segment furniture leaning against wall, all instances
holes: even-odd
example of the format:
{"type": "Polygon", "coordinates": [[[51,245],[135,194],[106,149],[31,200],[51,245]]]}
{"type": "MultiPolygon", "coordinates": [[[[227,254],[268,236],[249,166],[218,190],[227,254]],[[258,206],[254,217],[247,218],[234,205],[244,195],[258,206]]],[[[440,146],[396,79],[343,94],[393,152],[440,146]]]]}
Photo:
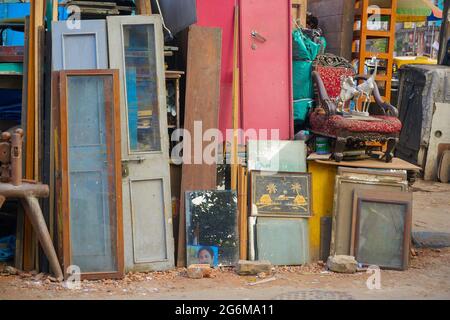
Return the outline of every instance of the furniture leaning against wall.
{"type": "Polygon", "coordinates": [[[376,115],[372,114],[368,117],[348,116],[339,110],[338,100],[344,77],[352,77],[355,81],[362,80],[368,81],[371,79],[363,75],[355,75],[352,67],[345,59],[331,55],[321,55],[316,60],[312,76],[318,92],[319,106],[314,109],[310,115],[310,123],[313,133],[335,139],[334,156],[335,160],[339,162],[343,160],[345,155],[350,155],[349,150],[362,150],[362,154],[372,154],[373,148],[367,145],[367,142],[376,142],[387,143],[387,148],[383,156],[387,162],[391,162],[393,158],[393,152],[397,143],[402,124],[397,117],[398,113],[396,108],[382,100],[376,82],[373,81],[373,95],[377,106],[376,115]]]}
{"type": "Polygon", "coordinates": [[[50,263],[51,268],[58,280],[62,280],[62,272],[51,238],[37,198],[49,197],[49,189],[47,185],[40,184],[30,181],[22,181],[22,153],[23,133],[23,129],[16,129],[13,133],[5,132],[1,133],[0,148],[0,208],[8,198],[19,198],[26,214],[29,218],[45,253],[50,263]]]}

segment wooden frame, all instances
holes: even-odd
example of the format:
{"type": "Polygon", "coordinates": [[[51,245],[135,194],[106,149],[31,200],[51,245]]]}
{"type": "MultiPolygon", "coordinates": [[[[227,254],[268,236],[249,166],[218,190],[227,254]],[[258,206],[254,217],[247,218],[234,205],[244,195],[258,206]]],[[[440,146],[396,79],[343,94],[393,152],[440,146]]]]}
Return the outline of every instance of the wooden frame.
{"type": "Polygon", "coordinates": [[[352,176],[359,177],[363,175],[373,176],[386,177],[387,179],[392,178],[392,181],[403,181],[407,180],[407,170],[390,170],[361,168],[343,167],[338,167],[337,174],[342,177],[347,177],[351,178],[352,176]]]}
{"type": "MultiPolygon", "coordinates": [[[[114,131],[114,137],[107,133],[106,138],[106,144],[114,147],[113,153],[109,147],[107,155],[114,165],[109,168],[109,189],[115,185],[114,199],[109,197],[110,208],[115,208],[116,213],[115,218],[116,232],[111,234],[111,238],[115,240],[117,271],[111,272],[81,273],[81,279],[88,279],[115,278],[122,278],[124,273],[123,225],[122,220],[122,187],[121,170],[120,99],[119,73],[118,70],[71,70],[69,71],[62,71],[58,73],[59,78],[60,92],[59,98],[60,104],[59,114],[60,158],[60,167],[61,173],[60,180],[61,186],[59,198],[61,202],[61,206],[59,212],[62,225],[62,239],[59,239],[62,244],[63,257],[62,257],[64,269],[72,264],[71,257],[70,226],[70,196],[68,142],[69,135],[67,126],[68,112],[67,95],[68,97],[67,81],[69,77],[84,76],[111,76],[113,79],[113,83],[110,89],[113,93],[112,107],[113,113],[111,118],[110,110],[106,110],[106,126],[110,128],[114,131]]],[[[70,275],[65,272],[68,270],[64,270],[65,277],[70,275]]]]}
{"type": "Polygon", "coordinates": [[[351,255],[355,256],[358,262],[363,263],[364,267],[370,265],[358,260],[359,237],[359,233],[361,213],[361,206],[363,202],[368,202],[388,204],[397,204],[405,206],[404,213],[404,220],[403,243],[401,255],[402,261],[402,266],[398,267],[387,265],[380,265],[378,266],[385,269],[402,270],[407,270],[409,263],[409,257],[411,238],[412,216],[412,194],[408,192],[391,192],[369,191],[355,191],[353,203],[352,223],[351,242],[351,255]]]}
{"type": "Polygon", "coordinates": [[[278,172],[256,171],[250,171],[250,214],[253,216],[268,217],[291,218],[309,218],[313,216],[312,207],[312,198],[311,177],[310,173],[284,172],[278,172]],[[305,199],[307,203],[307,208],[305,214],[297,214],[285,212],[275,213],[271,213],[267,212],[259,213],[255,203],[256,199],[256,190],[254,187],[256,184],[255,180],[256,176],[260,176],[262,175],[266,175],[270,177],[278,177],[281,179],[285,177],[306,177],[308,186],[306,191],[307,199],[305,199]]]}
{"type": "Polygon", "coordinates": [[[366,179],[361,179],[346,177],[342,177],[337,174],[335,181],[332,221],[332,231],[330,249],[330,255],[350,255],[351,233],[351,210],[353,202],[353,193],[355,188],[362,187],[366,189],[370,186],[381,188],[395,188],[404,192],[408,190],[408,181],[394,181],[381,177],[375,181],[370,181],[366,179]],[[343,199],[342,195],[341,186],[343,184],[351,184],[355,185],[350,195],[351,199],[343,199]],[[347,214],[340,212],[341,202],[344,202],[346,206],[345,211],[347,214]],[[348,232],[348,238],[345,236],[348,232]],[[345,246],[343,242],[347,243],[345,246]]]}

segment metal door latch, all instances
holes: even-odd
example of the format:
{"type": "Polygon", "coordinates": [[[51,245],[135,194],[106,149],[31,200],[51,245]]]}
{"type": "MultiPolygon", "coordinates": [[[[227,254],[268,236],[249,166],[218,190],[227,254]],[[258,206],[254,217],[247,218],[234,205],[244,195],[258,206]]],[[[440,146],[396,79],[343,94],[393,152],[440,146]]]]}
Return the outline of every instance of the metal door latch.
{"type": "Polygon", "coordinates": [[[266,38],[261,35],[256,31],[252,31],[251,34],[252,38],[253,38],[263,43],[264,43],[268,40],[266,38]]]}

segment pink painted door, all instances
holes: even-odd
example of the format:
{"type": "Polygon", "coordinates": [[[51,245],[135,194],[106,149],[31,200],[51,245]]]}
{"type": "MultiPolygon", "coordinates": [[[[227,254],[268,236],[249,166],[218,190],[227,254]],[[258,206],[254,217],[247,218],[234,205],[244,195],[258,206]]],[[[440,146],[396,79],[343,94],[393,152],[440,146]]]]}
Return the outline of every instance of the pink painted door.
{"type": "MultiPolygon", "coordinates": [[[[279,140],[287,140],[293,138],[292,102],[292,52],[291,47],[292,43],[291,28],[291,0],[240,0],[240,31],[241,105],[241,125],[244,130],[253,129],[279,129],[279,140]]],[[[260,140],[265,138],[259,134],[260,140]]]]}
{"type": "Polygon", "coordinates": [[[224,137],[226,137],[226,129],[232,129],[232,91],[233,69],[233,47],[234,25],[234,10],[237,0],[196,0],[197,10],[197,25],[207,27],[218,27],[222,29],[222,55],[220,96],[219,127],[224,137]]]}

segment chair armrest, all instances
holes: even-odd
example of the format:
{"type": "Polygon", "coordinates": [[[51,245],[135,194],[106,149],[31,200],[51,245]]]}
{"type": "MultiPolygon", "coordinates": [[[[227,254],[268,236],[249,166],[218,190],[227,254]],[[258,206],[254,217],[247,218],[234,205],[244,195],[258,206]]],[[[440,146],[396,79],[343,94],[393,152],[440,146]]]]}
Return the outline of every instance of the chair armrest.
{"type": "MultiPolygon", "coordinates": [[[[398,117],[399,113],[398,114],[398,109],[389,103],[384,101],[380,94],[379,89],[376,83],[375,84],[375,88],[374,86],[373,94],[375,101],[377,104],[381,109],[385,115],[390,115],[396,117],[398,117]]],[[[370,76],[364,75],[358,75],[353,78],[358,81],[361,80],[368,80],[370,76]]]]}
{"type": "Polygon", "coordinates": [[[328,115],[332,115],[336,114],[336,110],[337,110],[335,103],[330,99],[327,92],[322,79],[321,78],[319,73],[313,70],[312,74],[312,78],[318,90],[319,98],[320,105],[325,109],[328,115]]]}

